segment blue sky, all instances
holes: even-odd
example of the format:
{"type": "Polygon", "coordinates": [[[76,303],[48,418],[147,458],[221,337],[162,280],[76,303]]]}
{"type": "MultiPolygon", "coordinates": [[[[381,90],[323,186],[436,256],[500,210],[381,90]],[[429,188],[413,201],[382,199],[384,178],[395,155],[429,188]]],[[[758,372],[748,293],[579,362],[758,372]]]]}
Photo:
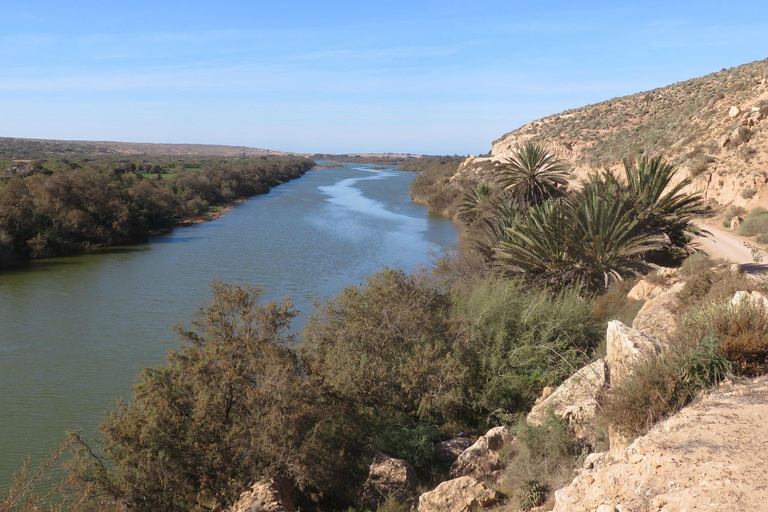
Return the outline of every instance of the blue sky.
{"type": "Polygon", "coordinates": [[[567,1],[313,1],[129,1],[121,2],[0,0],[0,136],[82,140],[230,144],[303,152],[400,152],[442,154],[475,154],[489,151],[492,140],[525,123],[563,110],[653,88],[768,57],[768,1],[745,1],[734,4],[710,1],[581,2],[567,1]]]}

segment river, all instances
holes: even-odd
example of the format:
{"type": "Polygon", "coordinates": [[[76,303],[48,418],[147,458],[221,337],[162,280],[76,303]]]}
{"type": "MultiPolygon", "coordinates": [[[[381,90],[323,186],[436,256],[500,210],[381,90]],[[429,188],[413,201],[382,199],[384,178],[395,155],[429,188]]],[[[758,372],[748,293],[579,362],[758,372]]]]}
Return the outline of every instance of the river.
{"type": "Polygon", "coordinates": [[[320,168],[238,206],[213,222],[178,229],[145,245],[111,249],[87,255],[37,261],[22,270],[0,273],[0,489],[9,485],[22,457],[29,455],[38,463],[65,438],[65,430],[79,428],[91,436],[106,411],[114,407],[119,397],[129,397],[130,388],[142,367],[159,363],[176,342],[171,326],[187,319],[210,297],[210,283],[214,280],[262,287],[266,300],[290,295],[303,315],[293,325],[302,325],[316,297],[328,297],[386,266],[410,269],[431,263],[431,253],[456,242],[457,229],[448,219],[432,215],[409,199],[408,188],[414,175],[389,168],[375,169],[368,165],[346,164],[340,168],[320,168]]]}

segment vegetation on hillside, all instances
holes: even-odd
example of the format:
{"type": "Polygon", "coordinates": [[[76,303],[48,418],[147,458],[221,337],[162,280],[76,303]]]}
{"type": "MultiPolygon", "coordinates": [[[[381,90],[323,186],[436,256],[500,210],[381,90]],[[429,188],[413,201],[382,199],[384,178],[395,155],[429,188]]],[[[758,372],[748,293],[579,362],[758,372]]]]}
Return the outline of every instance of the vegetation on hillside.
{"type": "MultiPolygon", "coordinates": [[[[574,163],[592,168],[601,168],[618,163],[628,155],[656,154],[679,163],[686,162],[690,168],[701,172],[711,165],[712,156],[721,150],[720,138],[732,133],[741,126],[741,120],[728,118],[728,109],[755,96],[753,88],[757,82],[768,78],[768,61],[764,60],[721,71],[661,88],[571,110],[539,120],[500,137],[495,144],[521,136],[538,143],[565,144],[566,148],[581,148],[574,163]]],[[[768,101],[758,106],[763,116],[768,115],[768,101]]],[[[734,149],[746,141],[732,139],[730,143],[734,149]]]]}
{"type": "Polygon", "coordinates": [[[205,213],[209,208],[230,203],[238,199],[268,192],[271,187],[304,174],[314,164],[310,160],[295,158],[241,158],[218,160],[159,160],[155,161],[71,160],[35,161],[8,172],[8,176],[0,181],[0,269],[29,259],[80,252],[95,247],[142,242],[153,232],[169,229],[186,219],[205,213]]]}
{"type": "Polygon", "coordinates": [[[457,207],[458,217],[466,224],[470,241],[478,252],[505,273],[524,276],[528,280],[566,288],[574,286],[588,292],[603,290],[612,283],[647,269],[648,264],[682,260],[691,250],[688,245],[697,229],[690,221],[704,210],[699,195],[683,193],[689,178],[672,185],[676,168],[659,157],[624,161],[624,176],[619,178],[609,172],[596,173],[577,190],[565,191],[567,168],[538,144],[527,143],[511,154],[507,162],[497,168],[494,182],[481,182],[468,190],[457,207]]]}
{"type": "MultiPolygon", "coordinates": [[[[318,304],[302,333],[290,333],[290,323],[295,313],[289,300],[262,304],[258,289],[215,283],[211,302],[201,308],[189,326],[178,327],[180,344],[164,364],[143,371],[131,397],[108,416],[94,441],[73,436],[76,449],[62,493],[81,510],[146,511],[204,511],[228,506],[256,479],[278,476],[293,482],[293,500],[303,510],[364,510],[359,494],[373,455],[380,450],[412,462],[423,485],[432,485],[446,476],[448,468],[436,457],[434,443],[462,432],[479,433],[494,425],[518,423],[546,386],[557,385],[597,355],[607,316],[633,308],[616,299],[617,283],[659,261],[678,261],[690,253],[691,218],[701,211],[700,199],[671,184],[676,168],[659,157],[625,161],[624,176],[598,172],[577,191],[563,190],[566,169],[534,143],[511,157],[500,181],[479,183],[460,198],[447,185],[460,161],[452,158],[420,159],[411,163],[422,171],[414,181],[414,193],[437,211],[455,210],[467,229],[461,248],[440,260],[432,272],[407,273],[388,268],[318,304]]],[[[688,282],[680,294],[682,325],[680,337],[660,359],[649,361],[605,399],[604,416],[623,431],[636,434],[693,399],[699,391],[731,374],[752,375],[768,371],[768,324],[761,308],[728,302],[735,290],[756,288],[727,270],[714,271],[695,254],[680,270],[688,282]]],[[[502,487],[524,510],[540,505],[590,448],[576,441],[566,421],[552,416],[539,427],[517,424],[516,463],[505,471],[502,487]]],[[[172,198],[215,176],[204,169],[158,180],[137,178],[129,172],[104,174],[103,188],[123,178],[136,186],[168,181],[172,198]]],[[[16,510],[32,491],[24,480],[0,499],[1,512],[16,510]]],[[[34,177],[6,184],[0,194],[35,189],[34,177]]],[[[183,204],[212,201],[212,196],[191,194],[183,204]]]]}

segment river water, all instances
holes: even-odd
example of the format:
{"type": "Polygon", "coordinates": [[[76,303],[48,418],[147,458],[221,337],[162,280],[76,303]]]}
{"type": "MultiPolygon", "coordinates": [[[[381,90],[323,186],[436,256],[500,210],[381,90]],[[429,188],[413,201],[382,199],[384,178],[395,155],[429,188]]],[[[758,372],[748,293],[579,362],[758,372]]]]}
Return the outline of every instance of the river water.
{"type": "MultiPolygon", "coordinates": [[[[413,174],[350,163],[341,168],[320,168],[240,205],[215,221],[181,229],[143,245],[80,256],[37,261],[22,270],[0,273],[0,489],[8,486],[23,456],[31,455],[34,463],[40,461],[65,438],[65,430],[79,428],[91,436],[103,416],[121,396],[127,398],[141,368],[160,363],[177,342],[170,326],[188,319],[209,297],[212,280],[263,287],[266,300],[290,295],[304,316],[310,312],[315,297],[329,297],[350,284],[356,284],[385,265],[409,270],[431,263],[431,254],[455,243],[457,230],[448,219],[428,214],[425,208],[409,201],[408,191],[413,174]]],[[[293,325],[304,323],[301,317],[293,325]]]]}

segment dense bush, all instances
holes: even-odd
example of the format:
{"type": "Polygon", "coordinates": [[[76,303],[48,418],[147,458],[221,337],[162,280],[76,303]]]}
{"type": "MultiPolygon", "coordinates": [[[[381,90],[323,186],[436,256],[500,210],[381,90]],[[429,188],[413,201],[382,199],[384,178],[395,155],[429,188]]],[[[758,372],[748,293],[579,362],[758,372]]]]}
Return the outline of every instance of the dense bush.
{"type": "Polygon", "coordinates": [[[410,192],[413,199],[428,206],[430,211],[436,213],[445,213],[453,204],[460,193],[458,188],[450,185],[449,181],[463,161],[464,157],[449,157],[427,157],[408,161],[401,165],[401,170],[417,172],[418,174],[411,183],[410,192]]]}
{"type": "Polygon", "coordinates": [[[587,451],[585,446],[577,440],[566,420],[550,413],[541,425],[532,425],[522,421],[515,427],[516,439],[511,452],[507,455],[508,463],[501,479],[501,487],[505,494],[514,497],[522,510],[528,510],[541,505],[550,498],[553,491],[564,486],[572,479],[573,471],[587,451]]]}
{"type": "Polygon", "coordinates": [[[701,390],[708,388],[725,378],[731,368],[731,362],[720,352],[717,339],[711,337],[707,337],[696,344],[680,344],[669,347],[661,356],[644,359],[635,364],[631,376],[611,389],[603,408],[603,418],[612,426],[625,435],[634,437],[646,433],[655,423],[679,410],[693,400],[701,390]]]}
{"type": "Polygon", "coordinates": [[[465,394],[477,417],[486,418],[495,412],[507,416],[528,410],[545,386],[559,383],[588,361],[602,334],[603,324],[591,316],[592,302],[581,298],[574,290],[555,294],[544,289],[529,289],[522,282],[490,277],[476,285],[470,292],[454,294],[454,315],[459,323],[462,336],[466,338],[464,359],[471,381],[465,394]]]}
{"type": "Polygon", "coordinates": [[[751,237],[768,234],[768,213],[764,208],[757,207],[750,211],[750,213],[746,216],[737,229],[739,235],[751,237]]]}
{"type": "Polygon", "coordinates": [[[54,161],[27,177],[14,177],[5,181],[0,188],[0,269],[28,259],[79,252],[92,247],[141,242],[154,231],[168,229],[183,219],[203,213],[211,206],[224,204],[237,199],[268,191],[270,187],[301,175],[311,167],[312,161],[297,158],[259,159],[193,162],[204,167],[194,170],[182,168],[164,178],[143,176],[144,164],[87,161],[82,163],[54,161]]]}

